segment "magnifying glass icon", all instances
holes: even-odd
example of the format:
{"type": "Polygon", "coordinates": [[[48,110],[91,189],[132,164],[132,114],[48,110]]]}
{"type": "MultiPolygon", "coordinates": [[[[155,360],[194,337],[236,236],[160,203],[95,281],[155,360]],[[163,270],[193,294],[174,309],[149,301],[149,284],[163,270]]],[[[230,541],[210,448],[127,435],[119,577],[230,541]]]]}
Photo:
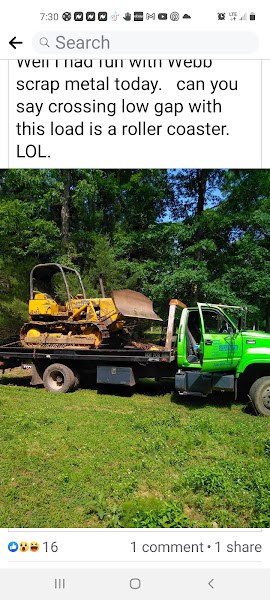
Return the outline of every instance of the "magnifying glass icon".
{"type": "Polygon", "coordinates": [[[46,37],[41,37],[39,41],[39,42],[41,46],[45,46],[50,47],[49,45],[48,38],[46,37]]]}

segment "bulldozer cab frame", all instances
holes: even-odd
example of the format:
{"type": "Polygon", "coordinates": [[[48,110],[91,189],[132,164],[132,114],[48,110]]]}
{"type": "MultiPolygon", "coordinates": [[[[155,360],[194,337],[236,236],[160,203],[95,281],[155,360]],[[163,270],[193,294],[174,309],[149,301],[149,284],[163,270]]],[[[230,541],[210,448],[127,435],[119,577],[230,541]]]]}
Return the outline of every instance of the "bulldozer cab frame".
{"type": "Polygon", "coordinates": [[[70,273],[77,277],[79,285],[79,289],[78,293],[82,293],[82,299],[86,299],[85,291],[81,277],[79,273],[76,269],[56,263],[37,264],[32,270],[30,274],[30,299],[33,300],[35,296],[36,291],[40,291],[51,296],[53,295],[52,288],[52,279],[55,274],[60,273],[62,277],[66,291],[68,304],[71,311],[72,311],[72,305],[71,301],[72,297],[66,275],[70,273]]]}

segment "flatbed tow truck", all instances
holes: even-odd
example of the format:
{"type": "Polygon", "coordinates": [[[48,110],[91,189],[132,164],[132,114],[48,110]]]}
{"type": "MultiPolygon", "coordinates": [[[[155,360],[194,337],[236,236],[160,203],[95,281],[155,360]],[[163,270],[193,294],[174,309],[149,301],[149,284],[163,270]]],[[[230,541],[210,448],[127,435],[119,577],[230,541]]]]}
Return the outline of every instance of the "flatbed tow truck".
{"type": "Polygon", "coordinates": [[[81,373],[95,374],[97,384],[107,384],[121,386],[134,386],[139,378],[154,378],[158,380],[170,377],[175,383],[175,390],[181,395],[205,397],[216,391],[231,393],[235,399],[240,395],[250,399],[257,415],[270,416],[270,334],[263,332],[245,329],[245,308],[203,303],[189,308],[177,300],[171,300],[165,346],[141,344],[119,348],[109,348],[103,347],[87,349],[55,348],[28,348],[19,343],[0,347],[0,366],[3,370],[31,362],[32,366],[32,376],[31,385],[43,385],[50,392],[71,392],[79,387],[81,373]],[[237,325],[229,315],[229,309],[236,309],[240,314],[237,325]],[[175,314],[178,309],[182,311],[179,324],[175,333],[175,314]]]}

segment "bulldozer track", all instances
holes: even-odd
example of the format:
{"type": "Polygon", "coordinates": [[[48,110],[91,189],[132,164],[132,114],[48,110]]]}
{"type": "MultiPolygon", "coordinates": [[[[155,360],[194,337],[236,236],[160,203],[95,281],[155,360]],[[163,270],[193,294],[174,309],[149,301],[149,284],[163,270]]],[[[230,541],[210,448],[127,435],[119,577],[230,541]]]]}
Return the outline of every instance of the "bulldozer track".
{"type": "Polygon", "coordinates": [[[86,350],[93,349],[93,345],[87,344],[83,345],[81,344],[75,345],[77,344],[54,344],[50,343],[48,344],[43,343],[39,344],[25,344],[25,348],[37,349],[56,350],[66,350],[72,350],[70,349],[79,350],[86,350]]]}

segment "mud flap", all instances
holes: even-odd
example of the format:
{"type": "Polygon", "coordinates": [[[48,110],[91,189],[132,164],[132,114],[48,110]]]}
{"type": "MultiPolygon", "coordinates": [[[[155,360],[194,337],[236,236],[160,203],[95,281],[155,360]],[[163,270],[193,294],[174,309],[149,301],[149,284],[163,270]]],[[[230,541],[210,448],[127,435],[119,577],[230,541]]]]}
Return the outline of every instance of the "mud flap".
{"type": "Polygon", "coordinates": [[[32,386],[43,385],[43,375],[45,368],[45,366],[37,365],[33,363],[32,366],[32,376],[30,384],[32,386]]]}

